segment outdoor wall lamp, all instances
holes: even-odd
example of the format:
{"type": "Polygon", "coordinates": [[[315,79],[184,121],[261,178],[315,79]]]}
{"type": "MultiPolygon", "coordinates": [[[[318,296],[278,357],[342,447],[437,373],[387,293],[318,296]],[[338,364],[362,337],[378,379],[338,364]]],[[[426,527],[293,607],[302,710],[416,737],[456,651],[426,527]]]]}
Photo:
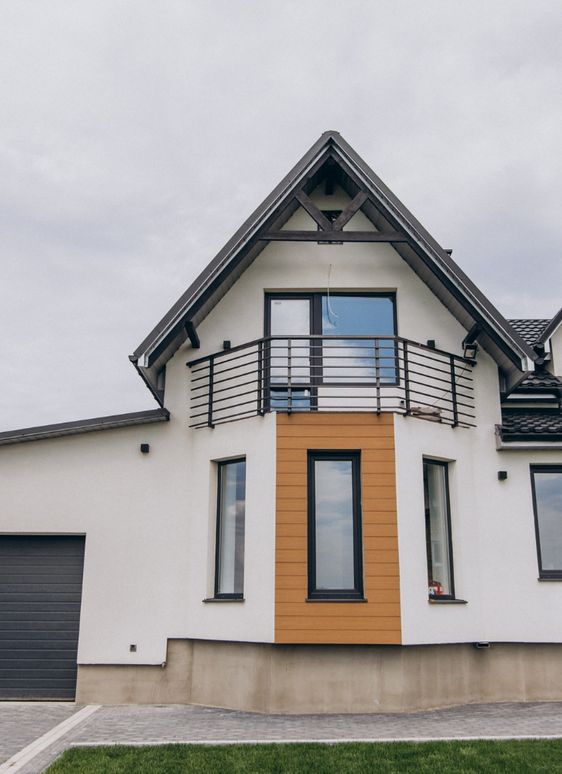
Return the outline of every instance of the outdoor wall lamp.
{"type": "Polygon", "coordinates": [[[478,346],[477,342],[467,342],[466,339],[463,345],[463,357],[471,360],[475,360],[478,350],[478,346]]]}
{"type": "Polygon", "coordinates": [[[467,334],[462,343],[463,350],[463,355],[465,359],[475,360],[478,350],[477,338],[480,332],[478,325],[474,325],[467,334]]]}

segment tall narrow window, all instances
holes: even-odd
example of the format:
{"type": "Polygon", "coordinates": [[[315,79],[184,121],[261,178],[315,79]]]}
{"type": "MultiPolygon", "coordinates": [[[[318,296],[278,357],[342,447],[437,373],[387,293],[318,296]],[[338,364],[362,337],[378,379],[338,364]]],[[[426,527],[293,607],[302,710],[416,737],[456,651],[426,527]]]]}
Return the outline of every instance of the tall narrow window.
{"type": "Polygon", "coordinates": [[[245,480],[246,464],[244,459],[218,463],[218,498],[216,544],[215,598],[243,598],[245,512],[245,480]]]}
{"type": "Polygon", "coordinates": [[[337,598],[348,599],[363,598],[360,496],[359,452],[309,452],[308,463],[309,510],[308,529],[308,549],[309,599],[337,598]]]}
{"type": "Polygon", "coordinates": [[[454,587],[452,557],[448,475],[448,463],[430,460],[424,460],[423,467],[424,494],[429,596],[439,598],[454,598],[454,587]]]}
{"type": "Polygon", "coordinates": [[[562,466],[532,466],[531,471],[539,569],[539,577],[550,579],[562,579],[562,466]]]}

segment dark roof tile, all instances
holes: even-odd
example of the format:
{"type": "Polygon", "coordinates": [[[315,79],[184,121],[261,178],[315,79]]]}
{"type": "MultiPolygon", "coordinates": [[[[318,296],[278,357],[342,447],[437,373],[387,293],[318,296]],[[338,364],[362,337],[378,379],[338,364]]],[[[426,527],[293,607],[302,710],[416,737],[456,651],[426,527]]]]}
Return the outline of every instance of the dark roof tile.
{"type": "Polygon", "coordinates": [[[537,437],[547,438],[553,440],[562,440],[562,414],[558,411],[534,411],[504,410],[502,412],[502,439],[507,440],[525,440],[525,435],[531,439],[537,437]]]}
{"type": "Polygon", "coordinates": [[[522,381],[515,392],[519,390],[552,390],[562,388],[562,379],[547,372],[540,373],[534,372],[522,381]]]}
{"type": "Polygon", "coordinates": [[[531,346],[539,340],[543,332],[550,322],[550,319],[510,319],[508,321],[518,334],[523,338],[525,342],[531,346]]]}

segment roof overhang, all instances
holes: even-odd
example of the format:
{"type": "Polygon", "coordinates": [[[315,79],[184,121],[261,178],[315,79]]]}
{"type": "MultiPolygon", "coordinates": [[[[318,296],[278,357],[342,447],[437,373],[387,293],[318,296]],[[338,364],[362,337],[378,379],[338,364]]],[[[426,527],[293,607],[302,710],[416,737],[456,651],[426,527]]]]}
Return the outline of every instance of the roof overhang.
{"type": "Polygon", "coordinates": [[[329,171],[353,199],[360,192],[367,194],[360,208],[380,232],[391,234],[401,233],[403,241],[393,242],[394,249],[420,277],[467,331],[477,330],[477,341],[496,361],[503,379],[503,392],[510,393],[530,371],[536,355],[533,351],[444,250],[351,147],[336,131],[324,133],[227,243],[138,347],[130,358],[149,388],[162,405],[163,399],[163,376],[165,364],[189,337],[193,347],[198,346],[197,326],[270,242],[263,236],[280,229],[301,204],[296,197],[299,192],[310,193],[329,171]]]}

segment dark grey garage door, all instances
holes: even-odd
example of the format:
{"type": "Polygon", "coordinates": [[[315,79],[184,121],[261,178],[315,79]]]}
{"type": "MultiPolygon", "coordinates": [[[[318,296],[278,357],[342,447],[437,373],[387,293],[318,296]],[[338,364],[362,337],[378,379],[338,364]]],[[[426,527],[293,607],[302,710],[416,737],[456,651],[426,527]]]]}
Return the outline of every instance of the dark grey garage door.
{"type": "Polygon", "coordinates": [[[75,697],[77,652],[84,554],[84,538],[72,536],[0,536],[0,699],[46,699],[71,700],[75,697]]]}

